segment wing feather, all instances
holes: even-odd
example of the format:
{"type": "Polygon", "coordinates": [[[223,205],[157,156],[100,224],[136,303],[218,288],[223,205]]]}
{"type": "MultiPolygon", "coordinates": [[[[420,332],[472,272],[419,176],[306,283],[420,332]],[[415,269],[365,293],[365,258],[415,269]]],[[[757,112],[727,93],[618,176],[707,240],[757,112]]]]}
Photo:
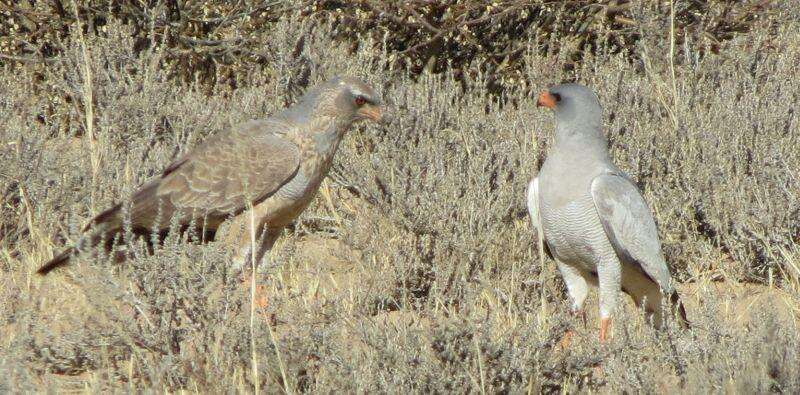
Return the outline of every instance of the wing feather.
{"type": "Polygon", "coordinates": [[[641,270],[665,292],[672,292],[671,278],[661,248],[654,219],[644,199],[634,184],[623,175],[607,173],[596,177],[591,184],[591,192],[598,215],[606,233],[622,264],[635,265],[641,270]]]}
{"type": "Polygon", "coordinates": [[[299,146],[283,137],[287,131],[295,125],[275,119],[245,122],[227,133],[213,137],[178,161],[178,166],[170,166],[158,185],[156,196],[167,201],[178,210],[195,210],[195,214],[221,218],[237,214],[247,208],[248,203],[257,204],[273,194],[296,175],[300,162],[300,151],[299,146]]]}
{"type": "Polygon", "coordinates": [[[545,253],[550,259],[554,259],[551,251],[548,245],[546,237],[543,232],[543,227],[541,222],[539,202],[539,186],[538,177],[535,177],[529,184],[527,192],[527,206],[531,221],[532,226],[535,232],[542,232],[543,249],[545,253]]]}

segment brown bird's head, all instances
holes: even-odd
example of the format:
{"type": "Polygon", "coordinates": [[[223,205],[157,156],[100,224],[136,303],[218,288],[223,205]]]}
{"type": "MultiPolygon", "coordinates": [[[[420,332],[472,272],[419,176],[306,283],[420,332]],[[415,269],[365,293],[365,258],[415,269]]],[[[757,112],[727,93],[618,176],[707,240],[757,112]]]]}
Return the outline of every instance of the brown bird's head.
{"type": "Polygon", "coordinates": [[[320,85],[317,89],[310,92],[303,101],[314,108],[319,115],[325,115],[352,122],[363,120],[371,120],[377,122],[381,122],[383,118],[383,104],[376,92],[368,85],[359,79],[350,77],[336,77],[320,85]]]}

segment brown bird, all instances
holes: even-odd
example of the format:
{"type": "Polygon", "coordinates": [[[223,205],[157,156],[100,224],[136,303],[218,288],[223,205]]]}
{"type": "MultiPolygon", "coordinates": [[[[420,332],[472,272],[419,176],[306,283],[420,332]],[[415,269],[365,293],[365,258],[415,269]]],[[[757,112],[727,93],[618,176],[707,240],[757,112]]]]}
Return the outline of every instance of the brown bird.
{"type": "Polygon", "coordinates": [[[365,119],[379,122],[382,117],[382,104],[372,88],[358,79],[337,77],[307,92],[298,103],[266,119],[249,121],[213,136],[169,165],[160,176],[146,183],[133,194],[130,208],[125,216],[122,204],[118,204],[96,216],[83,230],[85,234],[75,247],[68,248],[41,267],[37,272],[43,275],[68,263],[77,252],[103,244],[108,251],[121,235],[127,217],[135,234],[146,235],[155,231],[164,235],[175,223],[185,230],[191,226],[213,232],[228,219],[233,218],[227,238],[235,243],[238,252],[235,259],[237,267],[250,260],[254,252],[257,263],[272,245],[284,227],[296,219],[310,203],[331,166],[332,160],[342,138],[354,122],[365,119]],[[251,251],[251,218],[255,225],[256,251],[251,251]],[[247,211],[252,206],[253,216],[247,211]]]}

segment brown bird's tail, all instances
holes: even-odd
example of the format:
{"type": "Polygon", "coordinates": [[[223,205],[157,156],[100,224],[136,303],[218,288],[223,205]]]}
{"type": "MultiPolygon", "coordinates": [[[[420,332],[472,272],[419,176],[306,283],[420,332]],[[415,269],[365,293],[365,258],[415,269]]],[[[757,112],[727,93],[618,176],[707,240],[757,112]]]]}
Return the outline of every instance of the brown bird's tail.
{"type": "Polygon", "coordinates": [[[120,213],[121,205],[118,204],[95,217],[84,229],[84,232],[91,232],[81,238],[76,247],[69,247],[39,268],[36,273],[40,275],[45,275],[55,269],[68,264],[73,256],[78,252],[86,248],[92,248],[98,245],[104,239],[112,238],[121,230],[121,219],[120,213]]]}
{"type": "MultiPolygon", "coordinates": [[[[100,213],[89,222],[83,230],[84,234],[76,246],[68,248],[38,269],[37,274],[44,275],[57,268],[66,265],[77,252],[94,248],[102,242],[106,242],[105,248],[110,251],[112,242],[122,232],[124,219],[122,204],[118,204],[100,213]]],[[[157,190],[162,178],[157,178],[142,186],[132,197],[132,206],[130,212],[130,218],[134,233],[150,230],[159,213],[169,220],[176,211],[168,200],[158,201],[157,190]]],[[[180,164],[184,163],[186,159],[182,161],[177,161],[165,170],[164,176],[175,170],[180,164]]]]}
{"type": "Polygon", "coordinates": [[[55,269],[64,265],[68,264],[75,250],[75,247],[69,247],[39,268],[36,273],[40,275],[46,275],[51,271],[55,269]]]}
{"type": "Polygon", "coordinates": [[[677,316],[679,325],[684,329],[689,328],[690,324],[686,313],[685,308],[676,290],[674,290],[670,296],[670,300],[673,312],[673,316],[677,316]]]}

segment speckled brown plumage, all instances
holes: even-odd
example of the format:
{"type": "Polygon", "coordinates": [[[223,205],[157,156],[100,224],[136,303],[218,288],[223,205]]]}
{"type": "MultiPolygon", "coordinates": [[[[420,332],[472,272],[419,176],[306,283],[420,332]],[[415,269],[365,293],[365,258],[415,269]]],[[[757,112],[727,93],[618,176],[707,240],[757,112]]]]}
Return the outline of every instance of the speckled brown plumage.
{"type": "MultiPolygon", "coordinates": [[[[223,238],[238,246],[237,260],[240,265],[251,251],[249,228],[251,216],[245,211],[252,206],[260,248],[255,252],[259,259],[272,244],[282,228],[294,220],[310,204],[320,184],[328,172],[340,140],[353,123],[362,119],[381,120],[381,103],[374,91],[362,81],[351,78],[335,78],[310,91],[295,105],[267,119],[249,121],[213,136],[169,165],[160,176],[146,183],[133,194],[128,214],[134,233],[147,234],[153,231],[166,232],[173,223],[185,228],[192,223],[206,230],[215,231],[228,219],[233,218],[223,238]]],[[[84,230],[85,234],[76,247],[69,248],[41,267],[37,273],[44,274],[67,263],[76,251],[96,246],[103,240],[112,241],[122,232],[126,217],[122,205],[118,204],[93,218],[84,230]]]]}

